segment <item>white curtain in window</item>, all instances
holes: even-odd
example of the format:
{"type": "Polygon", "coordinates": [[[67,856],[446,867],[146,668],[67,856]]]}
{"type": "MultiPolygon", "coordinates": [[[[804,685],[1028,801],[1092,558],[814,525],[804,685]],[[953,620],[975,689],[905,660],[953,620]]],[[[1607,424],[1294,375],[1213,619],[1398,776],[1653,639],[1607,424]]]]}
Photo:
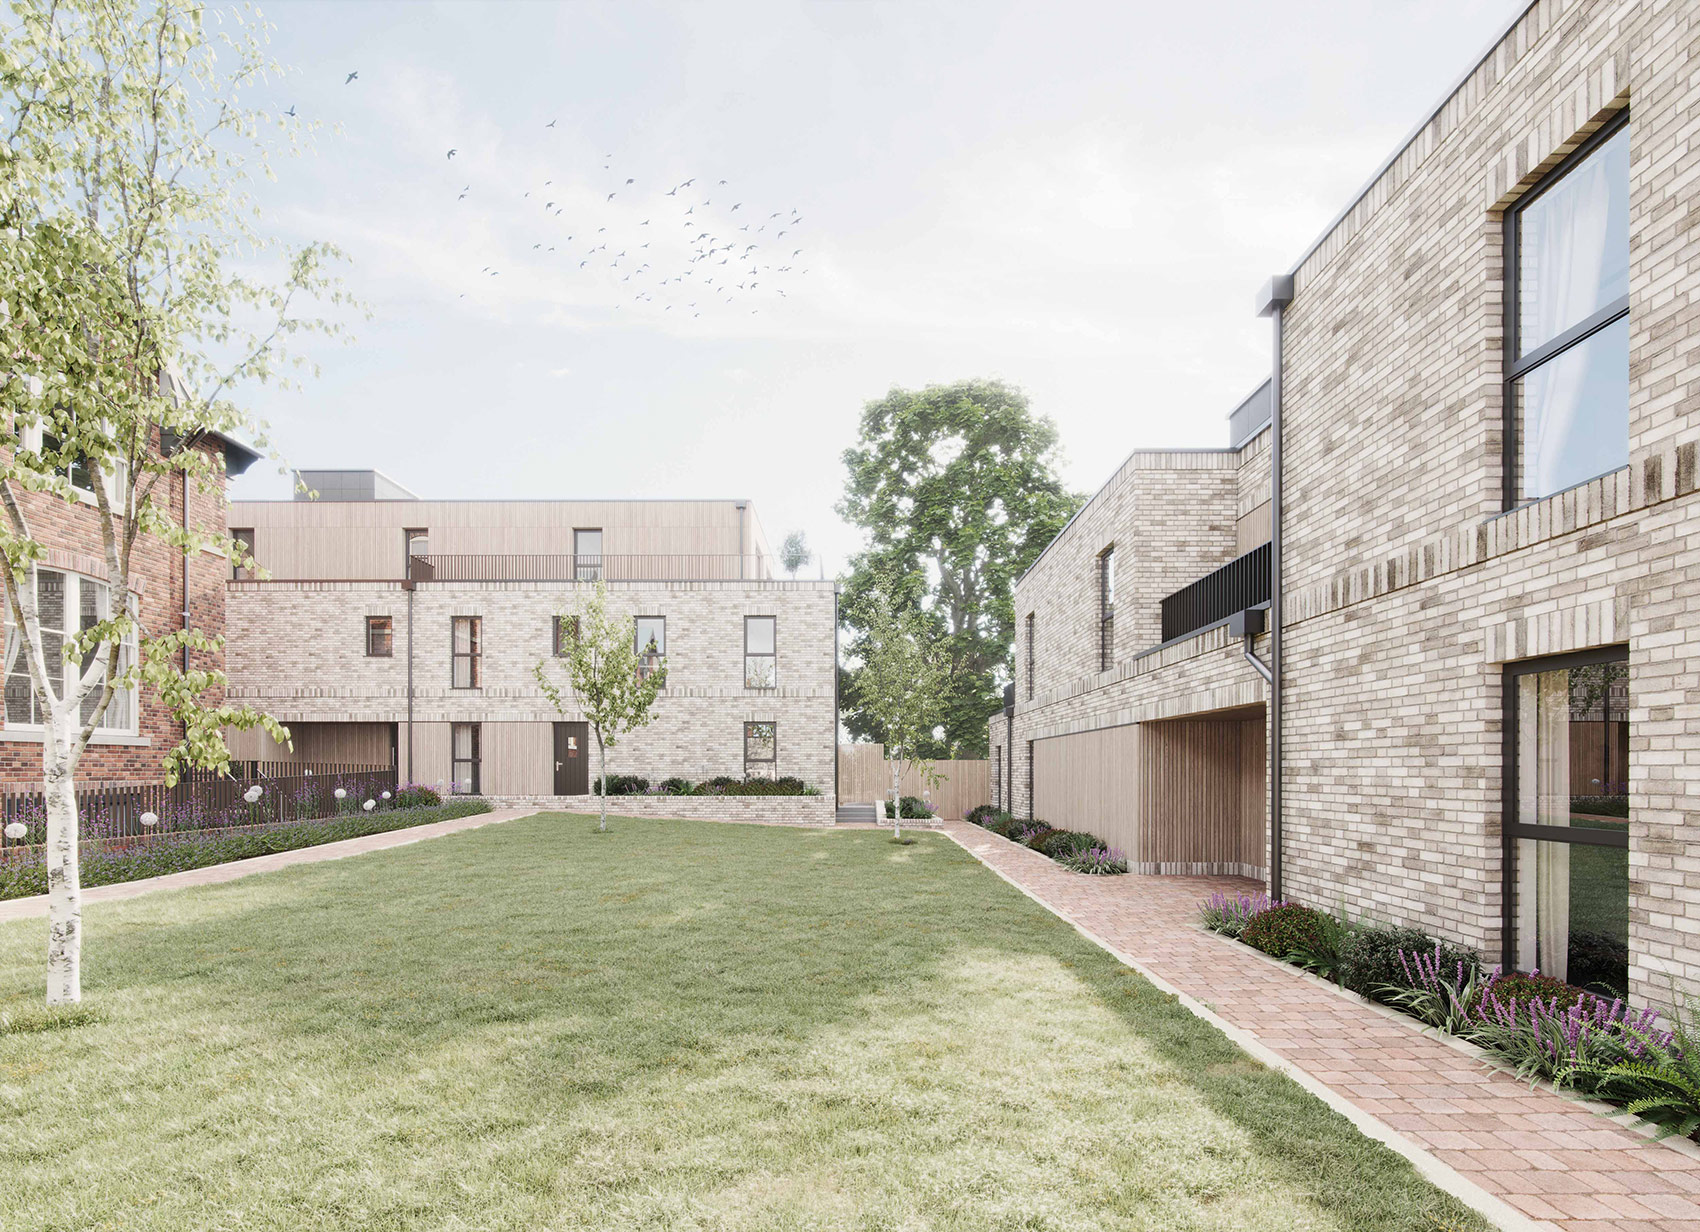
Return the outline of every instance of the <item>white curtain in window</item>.
{"type": "MultiPolygon", "coordinates": [[[[1569,742],[1570,706],[1569,672],[1558,671],[1526,675],[1519,679],[1518,708],[1519,821],[1525,824],[1568,827],[1571,823],[1570,759],[1569,742]]],[[[1526,971],[1536,969],[1561,980],[1567,978],[1570,925],[1570,847],[1569,843],[1525,840],[1518,843],[1516,920],[1517,967],[1526,971]]]]}
{"type": "MultiPolygon", "coordinates": [[[[1525,355],[1587,317],[1627,290],[1627,245],[1626,220],[1614,218],[1614,199],[1627,192],[1627,129],[1602,146],[1523,212],[1519,225],[1519,351],[1525,355]]],[[[1584,381],[1573,379],[1553,383],[1542,398],[1524,398],[1525,411],[1534,413],[1534,421],[1523,423],[1527,490],[1546,494],[1564,486],[1563,461],[1582,403],[1584,381]]]]}

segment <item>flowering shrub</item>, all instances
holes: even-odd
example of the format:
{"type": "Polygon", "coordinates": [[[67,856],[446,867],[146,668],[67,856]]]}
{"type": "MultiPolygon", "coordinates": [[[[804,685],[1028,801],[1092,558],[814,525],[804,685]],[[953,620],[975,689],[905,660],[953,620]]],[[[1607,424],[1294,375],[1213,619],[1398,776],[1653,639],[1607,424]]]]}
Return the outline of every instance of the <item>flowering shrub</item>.
{"type": "MultiPolygon", "coordinates": [[[[928,804],[919,797],[911,796],[903,796],[900,800],[899,814],[902,819],[924,820],[933,818],[937,815],[928,804]]],[[[893,816],[892,806],[889,800],[884,802],[883,808],[884,816],[890,820],[893,816]]]]}
{"type": "Polygon", "coordinates": [[[441,794],[431,787],[409,782],[398,787],[394,795],[394,807],[401,808],[433,807],[443,803],[441,794]]]}
{"type": "Polygon", "coordinates": [[[1200,906],[1205,928],[1236,939],[1240,938],[1246,926],[1254,917],[1275,905],[1263,890],[1250,894],[1227,895],[1221,892],[1214,893],[1200,906]]]}
{"type": "MultiPolygon", "coordinates": [[[[219,830],[198,829],[169,832],[158,837],[117,846],[97,839],[80,843],[81,883],[84,888],[123,882],[435,822],[489,811],[489,804],[476,798],[459,800],[434,808],[377,811],[316,820],[273,823],[251,828],[219,830]]],[[[47,893],[44,850],[36,848],[0,863],[0,900],[47,893]]]]}
{"type": "Polygon", "coordinates": [[[1626,1012],[1605,1036],[1606,1047],[1576,1048],[1574,1058],[1556,1075],[1557,1082],[1590,1090],[1595,1096],[1623,1104],[1626,1110],[1661,1127],[1661,1137],[1676,1134],[1692,1137],[1700,1132],[1700,1033],[1695,1032],[1692,1005],[1679,1010],[1670,1030],[1660,1030],[1643,1014],[1632,1021],[1626,1012]],[[1617,1056],[1611,1056],[1613,1041],[1622,1045],[1617,1056]]]}
{"type": "Polygon", "coordinates": [[[1342,941],[1340,952],[1340,982],[1349,989],[1376,1000],[1385,1000],[1384,989],[1410,987],[1400,953],[1425,953],[1440,945],[1439,961],[1442,967],[1451,971],[1460,961],[1472,967],[1479,965],[1475,952],[1445,944],[1416,928],[1359,925],[1342,941]]]}
{"type": "Polygon", "coordinates": [[[1502,1003],[1514,1015],[1521,1012],[1523,1007],[1533,1002],[1543,1002],[1550,1013],[1559,1013],[1568,1010],[1585,998],[1594,996],[1585,990],[1558,979],[1535,972],[1527,974],[1515,973],[1500,975],[1496,969],[1494,975],[1483,987],[1477,999],[1477,1008],[1486,1008],[1489,998],[1502,1003]]]}
{"type": "Polygon", "coordinates": [[[1241,934],[1242,941],[1266,953],[1283,958],[1302,947],[1313,946],[1320,940],[1322,927],[1318,912],[1311,908],[1292,903],[1278,903],[1253,917],[1241,934]]]}
{"type": "Polygon", "coordinates": [[[1071,856],[1080,854],[1094,847],[1108,847],[1107,843],[1091,834],[1062,830],[1050,830],[1044,834],[1028,841],[1029,846],[1054,859],[1061,861],[1071,856]]]}
{"type": "MultiPolygon", "coordinates": [[[[644,777],[632,775],[608,775],[606,793],[609,797],[638,795],[657,796],[819,796],[821,792],[795,777],[789,776],[772,779],[739,779],[728,776],[717,776],[695,784],[681,777],[671,777],[654,784],[644,777]]],[[[592,780],[591,791],[595,793],[597,780],[592,780]]]]}
{"type": "Polygon", "coordinates": [[[984,826],[989,819],[1001,811],[993,804],[982,804],[973,807],[964,814],[964,820],[971,824],[984,826]]]}
{"type": "Polygon", "coordinates": [[[1113,847],[1096,845],[1058,860],[1063,866],[1080,873],[1106,875],[1128,873],[1128,865],[1125,855],[1113,847]]]}
{"type": "Polygon", "coordinates": [[[1557,992],[1544,1001],[1529,990],[1530,979],[1515,974],[1501,977],[1497,969],[1486,983],[1476,1003],[1476,1020],[1465,1034],[1471,1040],[1508,1058],[1522,1077],[1559,1079],[1588,1091],[1597,1085],[1601,1072],[1623,1061],[1647,1061],[1650,1048],[1669,1049],[1674,1033],[1657,1029],[1657,1010],[1632,1011],[1622,998],[1608,1000],[1583,990],[1567,1005],[1557,992]],[[1504,998],[1499,993],[1507,984],[1512,987],[1504,998]]]}

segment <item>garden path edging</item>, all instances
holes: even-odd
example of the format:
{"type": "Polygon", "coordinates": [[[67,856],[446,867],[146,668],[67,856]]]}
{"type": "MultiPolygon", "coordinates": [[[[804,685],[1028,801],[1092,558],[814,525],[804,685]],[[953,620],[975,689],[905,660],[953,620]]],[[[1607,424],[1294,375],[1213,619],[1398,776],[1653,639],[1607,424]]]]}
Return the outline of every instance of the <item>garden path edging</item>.
{"type": "MultiPolygon", "coordinates": [[[[1400,1154],[1429,1182],[1473,1209],[1507,1232],[1553,1232],[1555,1225],[1523,1214],[1386,1123],[1362,1109],[1245,1030],[1225,1018],[1095,932],[1063,914],[1037,894],[988,861],[948,826],[941,831],[982,865],[1168,995],[1200,1019],[1212,1025],[1253,1058],[1283,1074],[1350,1121],[1361,1132],[1400,1154]]],[[[1013,850],[1021,850],[1053,867],[1056,863],[1040,853],[1002,839],[1013,850]]],[[[975,826],[990,839],[1000,837],[975,826]]]]}

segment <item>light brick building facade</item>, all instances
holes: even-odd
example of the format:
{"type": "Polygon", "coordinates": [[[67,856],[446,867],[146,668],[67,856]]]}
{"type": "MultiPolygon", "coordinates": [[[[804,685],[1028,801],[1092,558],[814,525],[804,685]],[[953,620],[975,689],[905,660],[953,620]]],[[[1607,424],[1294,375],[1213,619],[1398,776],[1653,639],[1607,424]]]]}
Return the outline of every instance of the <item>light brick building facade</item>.
{"type": "Polygon", "coordinates": [[[235,503],[230,517],[271,579],[232,579],[228,592],[230,696],[276,716],[292,730],[293,755],[254,733],[242,747],[247,756],[396,764],[401,778],[514,800],[584,795],[595,772],[594,743],[577,713],[559,715],[537,685],[533,668],[553,655],[556,617],[574,609],[601,578],[612,611],[633,621],[634,637],[656,635],[668,672],[652,724],[624,738],[609,754],[609,772],[650,778],[796,777],[823,794],[764,808],[787,819],[831,823],[836,764],[835,583],[776,578],[759,523],[747,502],[439,502],[366,494],[383,488],[312,477],[319,500],[235,503]]]}
{"type": "MultiPolygon", "coordinates": [[[[1691,205],[1700,174],[1700,9],[1677,0],[1544,0],[1525,11],[1296,266],[1283,321],[1283,894],[1302,901],[1425,928],[1508,960],[1663,1003],[1700,987],[1700,466],[1700,292],[1691,205]]],[[[1136,454],[1016,587],[1017,622],[1033,618],[1033,671],[1019,642],[1012,713],[991,722],[1006,798],[1015,811],[1106,832],[1138,862],[1159,867],[1268,869],[1264,743],[1267,685],[1228,626],[1208,620],[1165,643],[1151,601],[1227,562],[1258,530],[1246,521],[1268,495],[1268,430],[1228,453],[1136,454]],[[1101,670],[1099,553],[1116,545],[1115,641],[1109,671],[1101,670]]]]}

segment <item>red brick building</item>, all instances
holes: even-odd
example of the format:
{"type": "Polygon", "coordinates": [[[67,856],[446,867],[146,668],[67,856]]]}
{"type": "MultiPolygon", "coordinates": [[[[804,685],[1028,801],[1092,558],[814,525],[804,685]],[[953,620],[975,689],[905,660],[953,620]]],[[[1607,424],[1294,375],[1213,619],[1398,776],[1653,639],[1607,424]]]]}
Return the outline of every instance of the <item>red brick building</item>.
{"type": "MultiPolygon", "coordinates": [[[[19,500],[34,537],[48,549],[38,573],[38,596],[49,653],[58,643],[57,634],[69,633],[106,614],[108,599],[97,509],[91,491],[84,504],[74,506],[49,493],[19,492],[19,500]]],[[[207,549],[189,557],[154,537],[144,536],[135,547],[131,582],[143,631],[154,636],[189,626],[214,635],[224,631],[224,588],[231,568],[225,555],[207,549]]],[[[181,737],[181,725],[173,720],[152,690],[142,690],[140,696],[117,695],[83,757],[77,775],[81,783],[148,783],[162,780],[161,758],[181,737]]],[[[4,707],[0,707],[0,786],[40,786],[42,728],[7,605],[4,707]]],[[[173,521],[221,536],[227,531],[225,483],[257,460],[258,454],[235,440],[215,435],[194,446],[222,459],[210,485],[176,475],[162,480],[152,499],[164,505],[173,521]]],[[[208,656],[195,656],[192,666],[223,666],[208,656]]]]}

